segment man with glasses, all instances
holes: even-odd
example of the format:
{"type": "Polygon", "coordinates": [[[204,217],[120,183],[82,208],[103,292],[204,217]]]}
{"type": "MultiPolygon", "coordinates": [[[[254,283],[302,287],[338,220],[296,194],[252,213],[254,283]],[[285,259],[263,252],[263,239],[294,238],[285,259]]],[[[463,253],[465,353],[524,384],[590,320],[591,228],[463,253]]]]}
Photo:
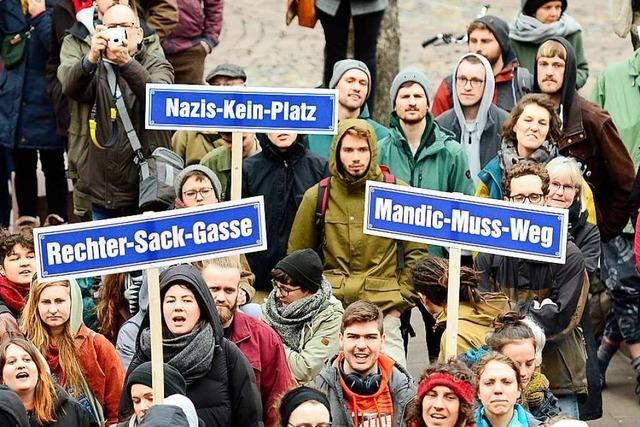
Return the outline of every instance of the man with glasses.
{"type": "Polygon", "coordinates": [[[473,53],[468,53],[461,57],[454,71],[455,93],[453,97],[453,107],[437,117],[436,121],[442,127],[454,133],[468,157],[469,169],[476,187],[480,182],[478,174],[499,151],[501,144],[501,135],[502,125],[508,115],[506,111],[492,103],[494,95],[495,81],[489,62],[483,56],[473,53]]]}
{"type": "Polygon", "coordinates": [[[72,116],[69,139],[83,143],[86,149],[77,165],[78,173],[77,190],[89,196],[92,204],[93,219],[113,218],[138,213],[139,172],[134,160],[134,153],[121,118],[115,104],[115,97],[108,80],[107,66],[114,70],[116,91],[122,95],[130,119],[140,141],[144,155],[148,156],[158,147],[170,148],[170,131],[146,131],[144,124],[146,83],[173,83],[173,72],[170,64],[165,60],[150,54],[143,41],[143,34],[137,14],[128,6],[116,3],[103,14],[103,25],[98,25],[93,36],[81,39],[72,34],[65,36],[60,55],[61,61],[57,74],[64,94],[69,97],[72,116]]]}
{"type": "MultiPolygon", "coordinates": [[[[501,291],[507,294],[513,305],[523,314],[532,317],[543,329],[548,341],[554,343],[543,350],[543,371],[550,381],[550,389],[557,398],[562,412],[574,418],[578,418],[578,395],[584,395],[587,391],[586,364],[586,353],[581,321],[588,295],[589,283],[581,251],[570,238],[566,244],[566,260],[563,265],[483,253],[478,254],[475,261],[477,270],[482,271],[480,287],[482,291],[501,291]]],[[[549,190],[549,176],[544,166],[536,162],[526,160],[518,163],[504,175],[503,184],[505,199],[517,203],[543,206],[549,190]]]]}
{"type": "Polygon", "coordinates": [[[295,379],[300,383],[306,383],[314,379],[323,367],[325,362],[338,351],[338,334],[343,311],[342,305],[332,294],[331,286],[324,276],[322,263],[318,255],[312,249],[301,249],[280,260],[271,273],[273,289],[263,304],[263,320],[271,326],[282,339],[289,367],[295,379]]]}

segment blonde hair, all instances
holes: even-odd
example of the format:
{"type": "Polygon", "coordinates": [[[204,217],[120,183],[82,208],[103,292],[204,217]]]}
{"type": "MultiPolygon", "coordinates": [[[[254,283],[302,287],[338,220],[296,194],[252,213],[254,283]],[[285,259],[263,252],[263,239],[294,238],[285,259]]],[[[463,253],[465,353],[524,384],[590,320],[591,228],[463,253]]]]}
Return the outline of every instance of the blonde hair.
{"type": "Polygon", "coordinates": [[[559,175],[568,176],[576,188],[576,197],[579,198],[581,206],[580,211],[582,212],[587,209],[586,197],[583,190],[584,185],[588,185],[584,180],[580,167],[575,159],[562,156],[558,156],[545,165],[548,172],[550,180],[552,180],[559,175]]]}
{"type": "Polygon", "coordinates": [[[53,382],[47,370],[44,359],[38,352],[37,348],[30,342],[21,338],[14,337],[4,340],[0,347],[0,372],[3,370],[6,362],[6,356],[7,350],[10,345],[16,345],[28,353],[36,365],[38,372],[38,380],[35,387],[34,398],[33,402],[34,406],[33,410],[36,419],[39,425],[47,425],[56,421],[55,416],[55,402],[57,393],[53,382]]]}
{"type": "Polygon", "coordinates": [[[219,268],[228,269],[234,269],[241,273],[242,268],[238,254],[229,256],[214,258],[193,262],[193,266],[201,273],[206,267],[210,266],[214,266],[219,268]]]}
{"type": "MultiPolygon", "coordinates": [[[[45,357],[49,355],[49,345],[53,338],[50,334],[48,327],[39,315],[38,302],[43,291],[49,287],[58,286],[66,287],[69,292],[70,305],[74,303],[71,299],[71,285],[69,281],[57,281],[48,283],[35,280],[32,283],[27,302],[24,307],[21,317],[21,331],[45,357]]],[[[83,389],[84,379],[75,344],[75,331],[71,331],[71,314],[64,327],[63,333],[57,338],[55,343],[59,350],[59,363],[62,374],[59,383],[74,397],[78,397],[83,389]]]]}
{"type": "Polygon", "coordinates": [[[566,62],[567,58],[567,53],[565,47],[559,42],[555,40],[547,40],[539,46],[536,57],[536,60],[542,57],[549,58],[558,57],[566,62]]]}

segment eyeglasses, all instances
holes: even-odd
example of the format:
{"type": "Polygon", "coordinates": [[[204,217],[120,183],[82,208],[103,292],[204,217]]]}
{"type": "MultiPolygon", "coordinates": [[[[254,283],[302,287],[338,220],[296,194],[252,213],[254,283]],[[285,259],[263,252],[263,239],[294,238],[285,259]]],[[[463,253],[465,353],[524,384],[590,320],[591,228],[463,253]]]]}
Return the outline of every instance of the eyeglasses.
{"type": "Polygon", "coordinates": [[[208,198],[212,195],[213,191],[213,187],[207,187],[209,188],[204,188],[196,190],[190,190],[183,192],[183,194],[186,198],[191,199],[196,199],[198,193],[199,194],[205,199],[208,198]]]}
{"type": "Polygon", "coordinates": [[[284,288],[282,283],[279,282],[272,278],[271,283],[273,287],[273,288],[280,292],[282,296],[286,297],[291,293],[301,289],[301,287],[293,288],[295,289],[290,289],[284,288]]]}
{"type": "Polygon", "coordinates": [[[332,425],[332,423],[330,422],[328,423],[320,423],[313,425],[315,424],[307,423],[295,424],[288,423],[288,427],[331,427],[332,425]]]}
{"type": "Polygon", "coordinates": [[[477,88],[481,86],[484,82],[484,80],[476,79],[478,78],[473,78],[469,79],[465,77],[457,77],[456,80],[457,84],[458,84],[463,87],[467,85],[469,82],[472,88],[477,88]]]}
{"type": "Polygon", "coordinates": [[[540,193],[531,193],[533,194],[526,195],[518,194],[510,197],[510,200],[514,202],[522,204],[526,201],[528,201],[532,204],[536,204],[540,203],[543,199],[544,195],[540,193]]]}
{"type": "Polygon", "coordinates": [[[576,186],[566,184],[564,185],[558,182],[550,182],[549,185],[549,190],[553,192],[555,192],[562,188],[563,192],[567,193],[568,192],[576,192],[577,190],[576,186]]]}

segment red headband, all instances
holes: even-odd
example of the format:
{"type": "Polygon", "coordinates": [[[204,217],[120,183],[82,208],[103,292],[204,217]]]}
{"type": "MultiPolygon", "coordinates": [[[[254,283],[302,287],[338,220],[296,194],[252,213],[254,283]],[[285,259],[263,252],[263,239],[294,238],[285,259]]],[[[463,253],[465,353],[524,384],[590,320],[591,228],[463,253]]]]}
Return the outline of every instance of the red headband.
{"type": "Polygon", "coordinates": [[[417,397],[421,403],[427,392],[437,386],[445,386],[451,389],[460,399],[469,404],[472,405],[474,400],[475,392],[474,388],[470,384],[447,373],[438,372],[430,375],[422,381],[420,383],[418,388],[417,397]]]}

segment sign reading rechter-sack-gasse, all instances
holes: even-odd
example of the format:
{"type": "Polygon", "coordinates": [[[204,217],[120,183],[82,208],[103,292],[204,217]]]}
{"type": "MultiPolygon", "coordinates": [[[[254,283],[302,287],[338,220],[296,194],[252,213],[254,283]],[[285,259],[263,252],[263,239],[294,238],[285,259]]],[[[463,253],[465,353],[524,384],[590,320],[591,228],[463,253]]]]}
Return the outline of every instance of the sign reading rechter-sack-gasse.
{"type": "Polygon", "coordinates": [[[146,129],[172,129],[194,130],[213,129],[219,131],[244,132],[264,132],[285,131],[303,133],[334,134],[337,128],[337,90],[319,89],[260,88],[209,86],[148,84],[146,100],[146,129]]]}
{"type": "Polygon", "coordinates": [[[437,245],[556,263],[564,263],[566,246],[568,217],[566,210],[528,205],[520,205],[507,202],[396,185],[369,181],[366,190],[364,233],[398,239],[422,242],[437,245]]]}
{"type": "Polygon", "coordinates": [[[97,275],[129,271],[198,260],[218,256],[259,251],[267,249],[266,234],[264,223],[264,199],[260,196],[239,201],[121,218],[34,229],[34,240],[37,257],[37,272],[41,279],[48,280],[97,275]]]}

